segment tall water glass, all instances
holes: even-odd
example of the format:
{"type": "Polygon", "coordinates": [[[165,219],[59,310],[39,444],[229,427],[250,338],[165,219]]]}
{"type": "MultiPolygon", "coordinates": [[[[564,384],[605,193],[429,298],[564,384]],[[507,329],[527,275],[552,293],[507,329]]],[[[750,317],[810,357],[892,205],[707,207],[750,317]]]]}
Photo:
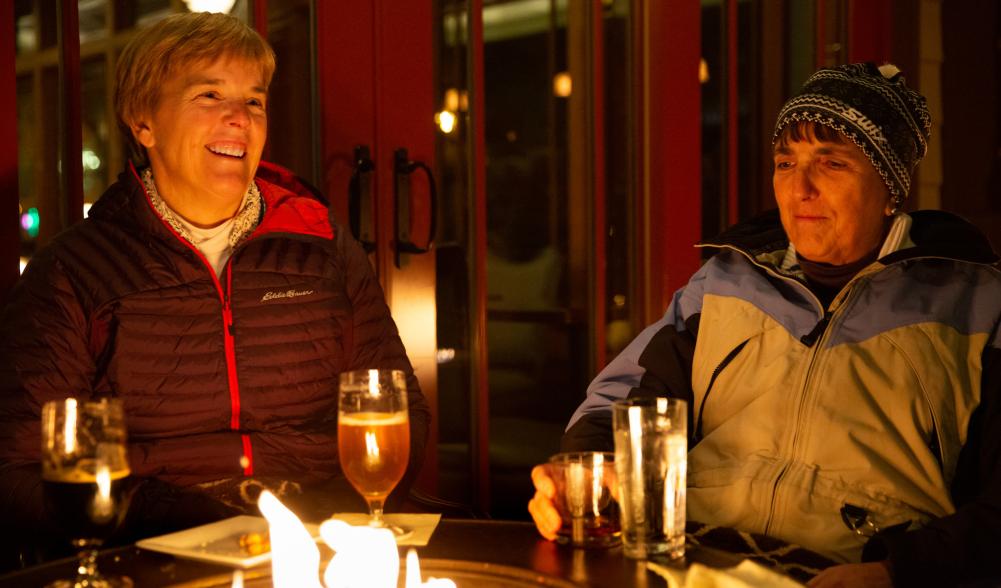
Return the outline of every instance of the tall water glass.
{"type": "Polygon", "coordinates": [[[52,519],[65,533],[80,553],[77,578],[54,581],[48,587],[104,588],[134,585],[129,578],[106,576],[98,573],[96,559],[98,548],[117,528],[126,514],[128,500],[127,479],[130,473],[126,448],[126,432],[121,402],[115,398],[90,401],[68,398],[63,400],[47,402],[42,409],[42,478],[45,503],[52,519]]]}
{"type": "MultiPolygon", "coordinates": [[[[399,370],[372,369],[341,373],[340,378],[338,421],[338,451],[341,467],[348,480],[367,502],[371,515],[370,526],[388,528],[383,519],[383,505],[386,498],[403,477],[409,460],[410,435],[405,374],[399,370]]],[[[402,530],[390,528],[396,535],[404,534],[402,530]]]]}
{"type": "Polygon", "coordinates": [[[638,398],[616,401],[613,405],[613,421],[616,472],[620,486],[619,498],[623,548],[628,557],[643,559],[656,554],[676,558],[684,555],[685,529],[687,450],[687,404],[682,400],[663,398],[638,398]]]}

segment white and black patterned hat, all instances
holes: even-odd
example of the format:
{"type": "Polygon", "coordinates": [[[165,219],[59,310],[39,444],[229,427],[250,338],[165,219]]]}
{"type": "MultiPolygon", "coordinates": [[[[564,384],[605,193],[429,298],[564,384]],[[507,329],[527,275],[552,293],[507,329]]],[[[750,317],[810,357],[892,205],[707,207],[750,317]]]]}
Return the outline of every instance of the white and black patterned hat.
{"type": "Polygon", "coordinates": [[[881,176],[895,200],[899,201],[908,195],[913,169],[926,153],[931,123],[931,118],[924,96],[907,87],[898,69],[892,65],[877,66],[872,63],[860,63],[819,69],[806,81],[799,94],[787,101],[778,115],[772,143],[787,125],[805,121],[820,124],[839,131],[861,149],[881,176]]]}

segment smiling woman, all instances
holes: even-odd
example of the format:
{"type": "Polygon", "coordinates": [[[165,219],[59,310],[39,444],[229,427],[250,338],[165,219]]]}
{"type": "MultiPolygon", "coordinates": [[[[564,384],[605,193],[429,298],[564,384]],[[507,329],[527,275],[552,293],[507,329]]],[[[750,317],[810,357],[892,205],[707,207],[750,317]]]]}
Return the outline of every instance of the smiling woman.
{"type": "Polygon", "coordinates": [[[67,230],[28,265],[0,318],[0,519],[14,526],[13,537],[58,537],[58,521],[48,519],[40,505],[38,407],[46,401],[67,397],[115,396],[122,399],[129,433],[130,466],[138,485],[120,540],[131,540],[247,512],[255,512],[259,490],[270,489],[309,520],[362,506],[340,469],[337,444],[337,383],[340,372],[382,368],[405,373],[410,447],[399,492],[406,493],[423,460],[429,422],[428,409],[366,254],[333,220],[325,201],[291,172],[260,160],[267,135],[267,94],[275,63],[270,46],[254,31],[233,17],[217,14],[183,14],[169,17],[138,33],[125,48],[118,63],[115,103],[121,129],[133,148],[131,165],[91,208],[88,218],[67,230]]]}
{"type": "Polygon", "coordinates": [[[266,86],[260,65],[242,58],[223,58],[212,62],[196,62],[177,72],[164,83],[155,109],[130,122],[130,129],[137,142],[146,149],[157,190],[166,203],[184,219],[201,228],[211,228],[233,217],[242,202],[259,163],[267,135],[266,86]]]}

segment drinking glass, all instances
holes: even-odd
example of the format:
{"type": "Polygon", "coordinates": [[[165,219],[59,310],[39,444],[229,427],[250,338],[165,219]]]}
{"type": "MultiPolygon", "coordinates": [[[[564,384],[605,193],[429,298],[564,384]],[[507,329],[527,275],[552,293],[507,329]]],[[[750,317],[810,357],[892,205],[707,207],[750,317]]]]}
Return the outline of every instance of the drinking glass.
{"type": "Polygon", "coordinates": [[[616,473],[619,481],[623,551],[628,557],[642,559],[657,555],[678,558],[684,555],[685,543],[687,448],[687,404],[683,400],[664,398],[634,398],[613,402],[613,422],[616,473]]]}
{"type": "Polygon", "coordinates": [[[383,519],[383,506],[385,499],[402,478],[408,464],[410,439],[405,373],[399,370],[371,369],[341,373],[340,378],[338,421],[338,450],[341,467],[348,480],[367,502],[371,517],[370,526],[388,528],[398,536],[403,535],[403,530],[387,526],[383,519]]]}
{"type": "Polygon", "coordinates": [[[554,503],[560,515],[562,524],[557,533],[557,542],[568,543],[576,547],[609,547],[619,543],[620,533],[618,505],[615,499],[617,483],[614,467],[614,454],[605,452],[571,452],[558,454],[550,458],[549,467],[556,489],[554,503]]]}
{"type": "Polygon", "coordinates": [[[63,400],[47,402],[42,409],[42,475],[45,504],[53,520],[68,536],[79,553],[79,562],[76,579],[59,580],[48,585],[53,588],[108,588],[133,586],[132,581],[126,577],[104,576],[97,571],[97,549],[117,528],[126,513],[128,500],[127,479],[130,474],[126,448],[126,433],[122,403],[116,399],[103,399],[95,401],[67,398],[63,400]]]}

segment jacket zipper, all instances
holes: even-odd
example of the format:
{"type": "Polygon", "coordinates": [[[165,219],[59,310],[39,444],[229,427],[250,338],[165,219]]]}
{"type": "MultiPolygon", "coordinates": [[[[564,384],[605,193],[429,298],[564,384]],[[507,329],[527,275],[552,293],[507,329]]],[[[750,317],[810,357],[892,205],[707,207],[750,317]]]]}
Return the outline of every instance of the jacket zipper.
{"type": "MultiPolygon", "coordinates": [[[[763,531],[766,535],[770,533],[778,500],[778,491],[781,483],[796,455],[796,449],[802,427],[803,416],[806,411],[808,401],[812,396],[813,382],[815,370],[819,357],[823,352],[825,344],[834,330],[835,319],[841,316],[843,309],[848,307],[851,298],[859,289],[849,289],[834,311],[827,311],[814,329],[806,336],[801,339],[814,339],[809,343],[803,343],[813,348],[799,397],[792,438],[788,453],[788,459],[779,472],[774,481],[768,516],[763,531]]],[[[855,277],[848,283],[854,286],[855,277]]]]}
{"type": "Polygon", "coordinates": [[[692,445],[694,445],[702,439],[702,426],[704,409],[712,389],[717,378],[722,371],[740,352],[750,340],[749,338],[741,343],[727,354],[713,372],[710,379],[706,392],[700,405],[692,440],[692,445]]]}
{"type": "MultiPolygon", "coordinates": [[[[231,303],[232,283],[231,255],[225,266],[227,286],[224,295],[223,315],[224,325],[224,334],[227,374],[231,405],[231,413],[230,428],[234,431],[240,431],[240,424],[241,401],[236,363],[235,346],[235,330],[231,303]]],[[[245,476],[253,476],[253,457],[250,437],[246,434],[241,434],[242,454],[240,464],[245,476]]]]}
{"type": "MultiPolygon", "coordinates": [[[[199,258],[210,274],[222,305],[222,312],[227,379],[231,403],[231,413],[230,426],[231,430],[238,431],[240,427],[240,395],[235,358],[234,322],[230,300],[230,294],[232,290],[232,275],[230,262],[238,251],[234,250],[225,265],[228,286],[224,292],[218,276],[206,257],[191,243],[180,235],[157,213],[143,182],[134,167],[129,164],[134,176],[147,199],[148,204],[156,217],[167,230],[199,258]]],[[[253,475],[252,448],[249,435],[241,434],[243,454],[239,462],[245,476],[253,475]]]]}

